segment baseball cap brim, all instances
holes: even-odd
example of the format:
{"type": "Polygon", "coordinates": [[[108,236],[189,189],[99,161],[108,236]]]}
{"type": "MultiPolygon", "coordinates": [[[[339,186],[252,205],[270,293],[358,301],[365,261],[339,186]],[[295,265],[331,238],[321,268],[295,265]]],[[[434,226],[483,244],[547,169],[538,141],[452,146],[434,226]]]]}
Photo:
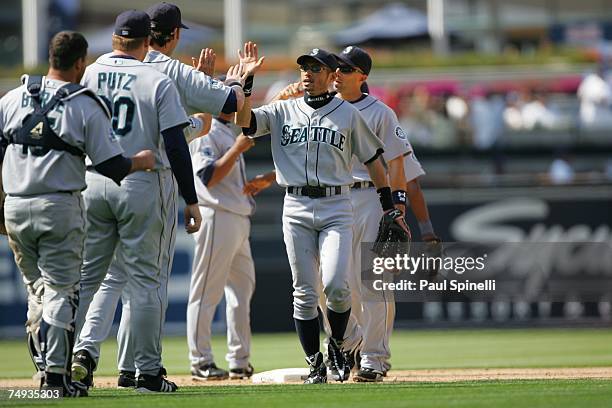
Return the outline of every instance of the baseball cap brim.
{"type": "Polygon", "coordinates": [[[297,58],[297,64],[301,65],[309,59],[318,61],[318,62],[327,67],[333,70],[337,69],[337,63],[336,63],[332,66],[329,61],[325,61],[324,59],[314,56],[308,54],[304,54],[297,58]]]}
{"type": "Polygon", "coordinates": [[[179,26],[181,28],[185,29],[189,29],[188,25],[187,27],[182,21],[179,26]]]}
{"type": "Polygon", "coordinates": [[[315,57],[310,55],[308,55],[304,54],[306,55],[301,55],[301,56],[297,58],[297,63],[300,65],[307,61],[308,59],[315,60],[326,66],[328,66],[328,65],[325,61],[320,58],[315,57]]]}
{"type": "Polygon", "coordinates": [[[339,62],[339,63],[348,65],[349,66],[356,69],[361,69],[355,65],[351,60],[341,54],[334,54],[334,55],[339,62]]]}

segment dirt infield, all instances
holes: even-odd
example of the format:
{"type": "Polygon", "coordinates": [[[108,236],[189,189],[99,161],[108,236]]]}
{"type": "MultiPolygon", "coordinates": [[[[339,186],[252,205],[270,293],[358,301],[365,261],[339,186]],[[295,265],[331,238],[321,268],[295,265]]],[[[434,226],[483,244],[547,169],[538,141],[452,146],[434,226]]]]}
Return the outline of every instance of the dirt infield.
{"type": "MultiPolygon", "coordinates": [[[[469,381],[503,380],[540,379],[612,379],[612,367],[588,367],[586,368],[512,368],[458,369],[412,370],[394,370],[385,378],[383,382],[446,382],[469,381]]],[[[199,381],[193,381],[189,375],[173,375],[168,378],[181,386],[220,386],[229,385],[252,384],[251,380],[232,380],[203,382],[199,381]]],[[[0,379],[0,387],[26,387],[37,386],[37,383],[30,379],[0,379]]],[[[116,388],[117,377],[95,377],[95,386],[101,388],[116,388]]]]}

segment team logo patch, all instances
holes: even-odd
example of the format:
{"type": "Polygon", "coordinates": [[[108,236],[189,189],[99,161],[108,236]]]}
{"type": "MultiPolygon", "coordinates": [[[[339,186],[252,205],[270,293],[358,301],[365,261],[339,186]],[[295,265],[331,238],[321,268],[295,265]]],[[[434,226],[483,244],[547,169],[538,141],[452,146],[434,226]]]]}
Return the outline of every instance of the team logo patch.
{"type": "Polygon", "coordinates": [[[347,54],[351,52],[353,48],[353,46],[349,46],[345,48],[342,52],[342,53],[347,54]]]}
{"type": "Polygon", "coordinates": [[[311,56],[315,56],[319,53],[319,49],[318,48],[314,48],[314,50],[313,48],[310,54],[311,56]]]}
{"type": "Polygon", "coordinates": [[[202,151],[203,155],[211,157],[212,155],[213,157],[213,152],[211,148],[209,147],[205,147],[202,151]]]}
{"type": "Polygon", "coordinates": [[[395,133],[397,137],[403,140],[405,140],[407,139],[407,135],[406,134],[401,127],[397,126],[395,130],[395,133]]]}

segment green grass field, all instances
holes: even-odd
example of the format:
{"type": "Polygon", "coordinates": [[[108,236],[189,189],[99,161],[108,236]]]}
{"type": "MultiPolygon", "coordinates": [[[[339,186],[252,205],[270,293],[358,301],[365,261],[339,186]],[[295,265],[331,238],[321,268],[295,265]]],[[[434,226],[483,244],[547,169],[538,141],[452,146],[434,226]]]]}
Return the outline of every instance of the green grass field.
{"type": "MultiPolygon", "coordinates": [[[[130,408],[168,406],[194,407],[247,405],[251,408],[266,407],[376,406],[447,407],[612,407],[612,381],[602,380],[509,380],[505,381],[473,381],[446,383],[331,384],[319,386],[290,385],[195,387],[181,387],[176,395],[139,395],[130,390],[93,389],[87,403],[91,408],[121,406],[129,403],[130,408]]],[[[597,367],[612,366],[612,329],[532,329],[528,330],[473,330],[397,331],[392,339],[393,370],[456,368],[597,367]]],[[[303,367],[304,363],[295,333],[255,335],[253,339],[252,362],[257,371],[286,367],[303,367]]],[[[31,375],[31,364],[24,344],[16,341],[0,341],[1,383],[3,378],[26,378],[31,375]]],[[[188,374],[189,368],[185,338],[167,338],[164,342],[164,363],[170,374],[188,374]]],[[[104,344],[98,375],[116,375],[116,343],[111,341],[104,344]]],[[[215,337],[213,343],[217,364],[226,367],[224,356],[226,348],[223,337],[215,337]]],[[[0,400],[0,406],[35,405],[32,401],[25,402],[0,400]]],[[[83,404],[78,401],[64,401],[60,404],[83,404]]],[[[45,406],[61,403],[46,401],[45,406]]]]}

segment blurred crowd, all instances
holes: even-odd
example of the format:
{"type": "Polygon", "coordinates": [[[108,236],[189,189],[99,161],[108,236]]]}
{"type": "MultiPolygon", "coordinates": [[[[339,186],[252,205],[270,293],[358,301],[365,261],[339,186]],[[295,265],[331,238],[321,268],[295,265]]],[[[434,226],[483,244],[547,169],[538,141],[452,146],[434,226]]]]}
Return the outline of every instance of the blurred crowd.
{"type": "Polygon", "coordinates": [[[582,76],[578,75],[553,78],[545,81],[528,80],[518,81],[503,81],[467,86],[455,80],[440,80],[406,84],[393,90],[371,87],[371,92],[395,109],[405,130],[410,134],[413,144],[438,149],[468,146],[478,149],[490,149],[500,142],[510,140],[514,134],[540,132],[563,132],[575,134],[582,132],[598,132],[612,130],[612,72],[608,76],[601,70],[582,76]]]}

